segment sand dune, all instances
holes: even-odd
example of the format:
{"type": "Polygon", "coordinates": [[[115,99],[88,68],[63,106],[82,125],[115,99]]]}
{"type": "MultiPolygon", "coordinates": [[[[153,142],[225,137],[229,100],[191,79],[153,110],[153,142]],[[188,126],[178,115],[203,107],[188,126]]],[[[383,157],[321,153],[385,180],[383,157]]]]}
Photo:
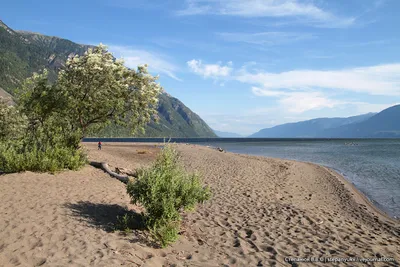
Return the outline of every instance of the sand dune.
{"type": "MultiPolygon", "coordinates": [[[[134,213],[141,212],[141,208],[130,204],[123,184],[102,171],[89,166],[78,172],[67,171],[56,175],[29,173],[12,174],[0,176],[0,266],[205,266],[289,266],[284,257],[352,257],[369,258],[392,257],[398,262],[368,263],[372,266],[398,266],[400,259],[400,225],[375,209],[341,177],[332,171],[312,164],[219,152],[209,148],[191,145],[177,145],[186,169],[203,173],[204,181],[212,188],[213,198],[194,212],[184,216],[183,232],[179,241],[167,249],[158,249],[148,242],[144,231],[138,230],[127,236],[112,231],[117,215],[129,212],[134,213]]],[[[90,159],[96,161],[106,161],[112,166],[135,168],[150,164],[159,150],[153,144],[103,144],[103,151],[97,151],[96,144],[85,144],[89,152],[90,159]],[[146,150],[147,154],[137,154],[141,150],[146,150]]],[[[326,263],[316,262],[299,264],[301,266],[326,266],[326,263]]],[[[335,265],[361,266],[365,264],[355,262],[335,265]]]]}

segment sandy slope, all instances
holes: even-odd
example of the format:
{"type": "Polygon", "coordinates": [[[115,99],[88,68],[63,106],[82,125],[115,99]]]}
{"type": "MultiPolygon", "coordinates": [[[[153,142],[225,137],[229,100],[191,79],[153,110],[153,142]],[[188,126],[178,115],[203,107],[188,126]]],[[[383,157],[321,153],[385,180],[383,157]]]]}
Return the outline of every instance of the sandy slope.
{"type": "MultiPolygon", "coordinates": [[[[213,191],[213,199],[185,217],[183,228],[184,232],[177,243],[166,249],[157,249],[148,244],[143,231],[138,230],[127,236],[111,232],[116,216],[128,212],[140,212],[140,208],[129,204],[124,185],[101,171],[89,166],[78,172],[64,172],[56,175],[27,173],[0,176],[0,266],[159,266],[163,265],[190,266],[291,266],[285,262],[285,257],[392,257],[400,262],[400,224],[376,212],[365,199],[337,174],[324,168],[311,164],[218,152],[209,148],[190,145],[178,145],[182,160],[188,170],[201,172],[213,191]]],[[[104,144],[102,151],[97,151],[95,144],[87,144],[91,160],[110,162],[111,166],[134,168],[149,164],[159,150],[152,145],[104,144]],[[147,154],[139,155],[139,150],[146,150],[147,154]]],[[[370,263],[377,266],[398,266],[398,263],[370,263]]],[[[356,263],[342,264],[356,266],[362,264],[356,263]]],[[[324,266],[333,264],[312,263],[324,266]]],[[[311,264],[298,264],[305,267],[311,264]]]]}

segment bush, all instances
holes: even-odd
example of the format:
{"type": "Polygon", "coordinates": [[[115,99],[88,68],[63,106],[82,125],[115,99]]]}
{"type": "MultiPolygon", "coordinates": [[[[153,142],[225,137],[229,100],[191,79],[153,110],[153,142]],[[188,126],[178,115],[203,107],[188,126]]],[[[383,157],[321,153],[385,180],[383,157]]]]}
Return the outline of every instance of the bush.
{"type": "Polygon", "coordinates": [[[61,146],[49,146],[51,145],[40,146],[35,143],[26,145],[21,141],[13,141],[6,143],[0,143],[0,171],[7,173],[25,171],[54,172],[66,169],[77,170],[87,163],[86,155],[84,154],[82,150],[78,150],[61,146]]]}
{"type": "Polygon", "coordinates": [[[127,184],[127,191],[132,200],[133,204],[139,203],[143,205],[146,210],[145,217],[145,223],[155,239],[164,247],[173,242],[178,238],[181,218],[180,212],[183,210],[190,210],[194,209],[197,203],[201,203],[209,199],[211,195],[209,189],[202,186],[199,175],[186,173],[183,168],[179,163],[179,154],[168,144],[163,149],[157,158],[155,163],[149,168],[139,170],[137,180],[127,184]]]}
{"type": "Polygon", "coordinates": [[[115,230],[123,231],[126,234],[130,233],[134,228],[138,228],[137,222],[138,223],[137,217],[131,214],[127,213],[126,213],[122,216],[117,216],[117,220],[114,229],[115,230]]]}
{"type": "Polygon", "coordinates": [[[26,117],[21,114],[14,106],[10,105],[10,101],[0,96],[0,142],[12,140],[16,140],[22,136],[27,124],[26,117]]]}

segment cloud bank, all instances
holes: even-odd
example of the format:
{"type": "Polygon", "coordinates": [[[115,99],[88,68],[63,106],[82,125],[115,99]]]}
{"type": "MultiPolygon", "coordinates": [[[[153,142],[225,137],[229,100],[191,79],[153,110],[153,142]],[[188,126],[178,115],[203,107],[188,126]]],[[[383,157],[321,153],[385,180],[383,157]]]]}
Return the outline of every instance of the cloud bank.
{"type": "Polygon", "coordinates": [[[375,109],[390,105],[382,104],[372,106],[362,102],[352,100],[336,99],[335,96],[348,93],[357,93],[369,95],[386,96],[400,96],[400,64],[398,63],[334,70],[295,70],[277,73],[262,71],[248,71],[245,66],[238,70],[234,70],[231,64],[224,66],[219,63],[215,64],[203,64],[201,60],[192,60],[188,62],[189,68],[195,73],[205,78],[214,78],[218,77],[224,81],[237,81],[251,86],[251,91],[254,96],[261,97],[276,98],[278,104],[288,112],[300,114],[310,110],[318,110],[326,108],[330,109],[347,105],[353,105],[364,111],[366,107],[375,107],[375,109]]]}
{"type": "Polygon", "coordinates": [[[389,64],[338,70],[323,71],[319,70],[296,70],[278,73],[266,72],[262,72],[250,73],[243,69],[236,78],[243,83],[262,85],[258,92],[266,92],[263,94],[271,94],[271,90],[287,89],[292,90],[310,90],[331,89],[348,91],[373,95],[400,96],[400,63],[389,64]]]}

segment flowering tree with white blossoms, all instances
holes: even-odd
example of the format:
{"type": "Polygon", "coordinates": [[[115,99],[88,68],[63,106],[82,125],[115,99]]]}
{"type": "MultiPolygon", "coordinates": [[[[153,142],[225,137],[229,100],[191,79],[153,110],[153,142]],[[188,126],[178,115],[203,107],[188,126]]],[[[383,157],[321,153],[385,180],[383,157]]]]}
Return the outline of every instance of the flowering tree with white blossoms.
{"type": "Polygon", "coordinates": [[[16,93],[15,100],[16,105],[11,108],[5,100],[0,99],[0,172],[39,171],[48,171],[52,172],[65,169],[78,169],[86,164],[87,158],[80,146],[81,140],[90,133],[94,133],[109,124],[113,123],[127,127],[133,132],[143,129],[157,111],[158,96],[161,91],[160,85],[156,83],[157,78],[150,75],[147,70],[147,66],[140,66],[135,70],[128,69],[121,60],[115,60],[111,53],[102,44],[90,49],[82,56],[76,56],[68,58],[64,69],[59,72],[57,80],[51,84],[48,79],[48,73],[45,69],[42,74],[35,74],[26,80],[16,93]]]}
{"type": "Polygon", "coordinates": [[[133,133],[138,130],[143,131],[145,126],[156,113],[158,96],[161,91],[160,85],[156,83],[157,78],[149,74],[146,66],[139,66],[136,71],[125,67],[123,60],[117,60],[101,43],[98,47],[91,48],[82,56],[77,55],[68,58],[65,68],[59,72],[57,81],[53,86],[49,85],[47,81],[47,74],[33,76],[24,86],[19,96],[19,103],[27,116],[39,121],[44,121],[52,115],[51,125],[57,124],[56,128],[66,132],[75,134],[75,138],[72,138],[69,144],[78,147],[80,140],[88,134],[101,129],[111,122],[129,127],[133,133]]]}

